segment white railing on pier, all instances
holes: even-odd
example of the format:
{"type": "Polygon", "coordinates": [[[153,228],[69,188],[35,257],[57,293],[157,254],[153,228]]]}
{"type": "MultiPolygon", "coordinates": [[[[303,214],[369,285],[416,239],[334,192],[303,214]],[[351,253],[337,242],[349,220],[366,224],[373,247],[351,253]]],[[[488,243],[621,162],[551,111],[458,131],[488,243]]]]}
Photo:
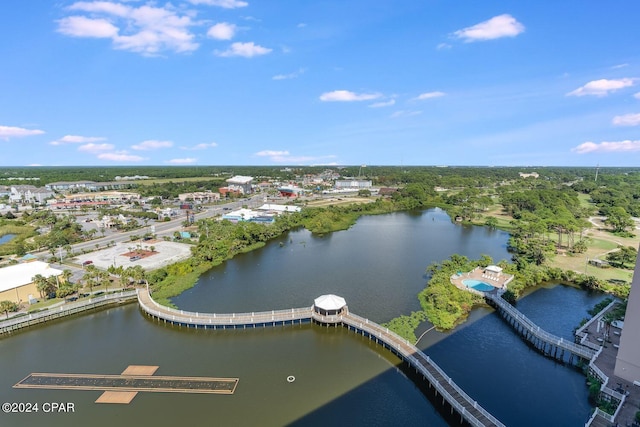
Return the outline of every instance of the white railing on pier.
{"type": "Polygon", "coordinates": [[[0,322],[0,334],[7,329],[13,329],[21,324],[34,323],[44,318],[57,317],[61,317],[68,314],[74,314],[85,309],[91,309],[98,306],[125,299],[133,299],[137,294],[136,290],[129,290],[100,296],[86,300],[69,303],[54,307],[44,309],[38,312],[21,316],[14,317],[0,322]]]}
{"type": "Polygon", "coordinates": [[[526,329],[536,337],[550,344],[560,347],[586,359],[591,359],[595,353],[593,349],[565,340],[565,339],[552,334],[542,329],[522,313],[502,298],[491,295],[486,295],[486,298],[488,298],[505,311],[526,329]]]}
{"type": "Polygon", "coordinates": [[[168,321],[180,323],[206,326],[237,325],[246,325],[288,321],[302,320],[311,318],[312,307],[267,311],[263,312],[231,313],[226,314],[194,312],[176,309],[162,305],[153,300],[147,290],[139,290],[138,299],[140,306],[148,313],[154,316],[168,321]]]}
{"type": "Polygon", "coordinates": [[[351,313],[345,315],[325,316],[313,312],[314,319],[324,323],[341,323],[363,331],[370,335],[383,341],[399,353],[411,366],[415,368],[424,376],[458,413],[473,426],[479,427],[488,425],[469,412],[466,406],[460,403],[434,375],[428,368],[435,370],[444,380],[469,406],[483,415],[494,426],[505,426],[468,395],[432,360],[420,350],[407,340],[401,337],[392,331],[362,317],[351,313]]]}
{"type": "Polygon", "coordinates": [[[590,319],[582,326],[576,330],[575,335],[576,335],[581,337],[586,336],[585,330],[595,321],[600,319],[599,318],[603,315],[619,301],[615,300],[614,300],[604,308],[590,319]]]}
{"type": "Polygon", "coordinates": [[[492,426],[504,427],[504,425],[469,396],[438,366],[427,356],[411,343],[388,329],[381,326],[374,322],[351,313],[337,315],[322,315],[316,312],[313,306],[309,307],[263,312],[221,314],[192,312],[170,308],[159,304],[152,299],[147,290],[138,290],[138,301],[142,309],[152,316],[172,322],[196,325],[221,325],[238,324],[242,325],[250,323],[259,324],[265,324],[290,320],[313,319],[322,323],[330,323],[347,325],[365,332],[371,336],[376,337],[391,347],[424,376],[458,413],[474,427],[486,427],[488,421],[492,426]],[[449,387],[453,388],[460,397],[467,402],[468,407],[459,402],[435,376],[429,369],[433,370],[441,376],[449,387]],[[487,422],[480,421],[468,408],[472,408],[486,418],[487,422]]]}

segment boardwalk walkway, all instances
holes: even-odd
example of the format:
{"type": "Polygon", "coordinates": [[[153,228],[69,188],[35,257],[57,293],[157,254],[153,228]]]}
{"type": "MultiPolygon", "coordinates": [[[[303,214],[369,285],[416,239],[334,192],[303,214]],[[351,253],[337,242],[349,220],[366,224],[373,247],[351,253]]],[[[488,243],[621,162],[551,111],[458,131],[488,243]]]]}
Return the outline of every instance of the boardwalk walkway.
{"type": "Polygon", "coordinates": [[[120,304],[128,302],[132,302],[136,300],[136,290],[129,290],[100,296],[86,300],[62,305],[58,307],[48,309],[35,313],[22,316],[13,317],[4,321],[0,322],[0,336],[28,327],[56,319],[76,314],[81,312],[98,308],[114,304],[120,304]]]}
{"type": "Polygon", "coordinates": [[[516,322],[518,326],[530,336],[557,348],[561,349],[588,361],[591,360],[596,353],[596,350],[583,345],[572,342],[547,332],[541,328],[501,297],[497,295],[486,293],[485,298],[494,305],[502,316],[516,322]]]}
{"type": "Polygon", "coordinates": [[[476,427],[504,425],[469,396],[432,360],[416,347],[393,332],[373,322],[349,312],[347,307],[338,315],[323,315],[314,310],[314,306],[294,309],[262,312],[221,314],[191,312],[169,308],[156,303],[151,297],[147,289],[139,289],[138,294],[138,302],[143,311],[159,320],[188,327],[225,328],[246,328],[310,322],[314,321],[323,324],[341,325],[381,344],[399,357],[418,373],[451,407],[460,415],[461,419],[476,427]]]}

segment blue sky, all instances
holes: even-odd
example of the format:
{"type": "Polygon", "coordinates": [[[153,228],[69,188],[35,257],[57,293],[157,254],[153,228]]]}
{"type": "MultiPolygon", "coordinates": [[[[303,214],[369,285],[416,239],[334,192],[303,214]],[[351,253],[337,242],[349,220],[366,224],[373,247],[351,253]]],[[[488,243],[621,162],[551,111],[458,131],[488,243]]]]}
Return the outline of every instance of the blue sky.
{"type": "Polygon", "coordinates": [[[292,0],[46,1],[3,0],[0,25],[0,166],[41,165],[369,165],[640,166],[640,2],[635,0],[605,1],[437,0],[292,0]]]}

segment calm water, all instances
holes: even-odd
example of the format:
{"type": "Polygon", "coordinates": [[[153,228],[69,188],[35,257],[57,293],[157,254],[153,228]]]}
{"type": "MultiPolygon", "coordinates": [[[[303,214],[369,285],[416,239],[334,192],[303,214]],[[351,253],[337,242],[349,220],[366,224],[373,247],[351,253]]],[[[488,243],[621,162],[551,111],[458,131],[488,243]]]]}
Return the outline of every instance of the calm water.
{"type": "Polygon", "coordinates": [[[497,261],[511,258],[506,249],[508,234],[501,231],[452,224],[444,211],[436,209],[424,212],[408,214],[404,213],[363,217],[350,230],[333,233],[322,237],[315,237],[305,230],[293,232],[273,242],[263,249],[239,256],[202,276],[197,286],[185,292],[172,301],[180,308],[205,312],[248,312],[311,306],[315,297],[332,292],[343,297],[353,312],[379,322],[385,322],[402,313],[409,313],[420,308],[416,296],[426,283],[424,273],[427,266],[433,262],[443,260],[456,253],[477,259],[483,253],[491,256],[497,261]]]}
{"type": "Polygon", "coordinates": [[[0,237],[0,245],[8,242],[13,239],[16,235],[12,234],[6,234],[1,236],[0,237]]]}
{"type": "MultiPolygon", "coordinates": [[[[0,414],[0,426],[153,425],[157,426],[198,425],[278,426],[283,425],[416,425],[443,426],[447,423],[411,381],[395,367],[398,359],[358,336],[341,329],[306,326],[238,331],[195,331],[162,326],[142,316],[134,304],[55,323],[0,340],[0,402],[74,402],[75,414],[0,414]],[[241,378],[234,396],[140,393],[130,405],[98,405],[93,403],[101,392],[17,390],[10,387],[31,372],[119,373],[131,364],[159,365],[158,375],[233,377],[241,378]],[[285,382],[288,374],[297,377],[294,383],[285,382]]],[[[199,311],[252,311],[312,305],[313,298],[329,292],[344,296],[352,311],[381,322],[419,308],[415,295],[424,285],[424,267],[457,252],[474,258],[486,252],[497,260],[507,258],[505,233],[451,224],[444,212],[435,209],[419,214],[397,214],[363,218],[350,230],[319,238],[299,230],[253,253],[240,256],[202,277],[198,285],[173,301],[182,308],[199,311]]],[[[508,425],[582,425],[589,414],[583,375],[543,357],[524,344],[502,320],[486,308],[473,311],[470,321],[451,334],[428,333],[420,344],[466,391],[508,425]]],[[[554,333],[567,336],[592,305],[603,297],[560,286],[538,290],[517,304],[520,309],[554,333]]]]}

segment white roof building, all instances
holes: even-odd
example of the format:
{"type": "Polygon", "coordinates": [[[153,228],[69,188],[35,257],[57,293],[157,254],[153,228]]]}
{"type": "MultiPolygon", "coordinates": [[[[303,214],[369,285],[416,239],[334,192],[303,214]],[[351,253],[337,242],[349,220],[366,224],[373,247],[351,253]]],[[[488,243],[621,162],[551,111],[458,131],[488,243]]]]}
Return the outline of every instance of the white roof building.
{"type": "Polygon", "coordinates": [[[267,204],[264,204],[258,208],[258,210],[265,211],[271,211],[280,213],[285,212],[300,212],[302,207],[290,205],[267,204]]]}
{"type": "Polygon", "coordinates": [[[250,194],[252,191],[252,185],[253,177],[247,176],[242,176],[238,175],[228,179],[225,181],[229,184],[228,188],[232,190],[241,192],[243,194],[250,194]]]}
{"type": "Polygon", "coordinates": [[[40,261],[33,261],[3,268],[0,268],[0,292],[2,292],[33,283],[33,277],[39,274],[46,278],[63,274],[63,271],[58,269],[53,268],[47,263],[40,261]]]}
{"type": "Polygon", "coordinates": [[[339,296],[332,294],[327,294],[319,297],[314,300],[314,310],[324,315],[334,315],[339,313],[346,305],[345,299],[339,296]]]}

